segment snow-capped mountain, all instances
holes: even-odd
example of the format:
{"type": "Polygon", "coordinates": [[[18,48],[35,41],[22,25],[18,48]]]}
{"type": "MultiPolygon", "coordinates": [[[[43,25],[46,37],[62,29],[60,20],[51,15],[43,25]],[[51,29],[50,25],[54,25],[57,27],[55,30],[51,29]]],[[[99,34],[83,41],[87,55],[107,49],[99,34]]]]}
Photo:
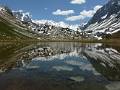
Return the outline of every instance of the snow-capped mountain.
{"type": "Polygon", "coordinates": [[[2,6],[0,6],[0,11],[4,11],[6,9],[2,6]]]}
{"type": "Polygon", "coordinates": [[[16,40],[25,38],[23,39],[29,39],[33,38],[34,39],[38,37],[35,32],[32,31],[27,25],[22,22],[24,21],[20,21],[22,20],[16,18],[14,15],[14,14],[11,9],[10,9],[6,6],[0,6],[0,38],[1,36],[0,40],[13,40],[11,39],[16,40]]]}
{"type": "Polygon", "coordinates": [[[79,32],[78,29],[78,25],[70,25],[65,23],[61,21],[62,22],[56,22],[52,20],[32,20],[31,16],[30,14],[25,12],[21,10],[17,11],[13,11],[13,14],[16,18],[17,19],[21,21],[22,21],[22,23],[28,27],[30,27],[28,28],[34,32],[39,35],[38,39],[53,39],[51,40],[56,39],[54,40],[58,39],[56,40],[60,39],[58,40],[65,39],[74,39],[74,37],[81,38],[78,32],[79,32]]]}
{"type": "Polygon", "coordinates": [[[40,25],[41,24],[46,24],[51,25],[57,27],[68,28],[76,31],[79,25],[75,24],[76,25],[70,25],[66,23],[62,22],[64,21],[56,22],[52,20],[33,20],[33,22],[40,25]]]}
{"type": "Polygon", "coordinates": [[[28,23],[29,21],[29,23],[32,22],[35,24],[39,25],[44,24],[45,24],[57,27],[68,28],[76,31],[79,25],[75,24],[76,25],[70,25],[66,23],[62,22],[64,21],[56,22],[52,20],[32,20],[32,18],[29,12],[24,12],[23,10],[19,10],[17,11],[12,11],[14,16],[18,19],[24,22],[28,23]]]}
{"type": "Polygon", "coordinates": [[[23,12],[23,10],[18,10],[20,11],[12,11],[14,16],[18,19],[24,22],[32,22],[30,13],[28,12],[23,12]]]}
{"type": "Polygon", "coordinates": [[[7,13],[13,16],[13,14],[11,10],[12,9],[10,9],[6,6],[4,6],[0,5],[0,13],[6,13],[7,15],[7,13]]]}
{"type": "Polygon", "coordinates": [[[120,32],[120,0],[109,0],[109,2],[97,11],[93,17],[91,19],[85,26],[85,31],[90,33],[91,35],[91,37],[97,37],[98,39],[102,39],[103,34],[104,35],[108,35],[108,34],[112,36],[113,35],[116,33],[120,32]]]}
{"type": "Polygon", "coordinates": [[[37,33],[39,34],[39,38],[45,39],[56,40],[62,40],[69,39],[67,40],[72,39],[75,37],[80,38],[77,32],[78,31],[75,31],[72,29],[65,27],[67,28],[65,28],[58,26],[53,25],[48,23],[40,24],[33,23],[35,24],[33,25],[32,23],[31,27],[32,25],[32,30],[37,33]]]}

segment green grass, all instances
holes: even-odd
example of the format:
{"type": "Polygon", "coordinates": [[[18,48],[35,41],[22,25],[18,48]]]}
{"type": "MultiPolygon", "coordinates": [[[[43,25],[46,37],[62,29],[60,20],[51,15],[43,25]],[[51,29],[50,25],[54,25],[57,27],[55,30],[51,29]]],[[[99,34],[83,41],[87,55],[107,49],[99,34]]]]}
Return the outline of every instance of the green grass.
{"type": "Polygon", "coordinates": [[[0,34],[2,37],[2,34],[7,34],[5,35],[13,36],[14,35],[11,30],[13,29],[11,27],[7,25],[2,22],[0,22],[0,34]]]}
{"type": "Polygon", "coordinates": [[[27,37],[28,36],[22,35],[22,34],[15,31],[14,29],[18,29],[19,31],[19,28],[13,26],[7,22],[3,20],[0,19],[0,40],[3,41],[16,40],[20,40],[31,39],[27,37]]]}

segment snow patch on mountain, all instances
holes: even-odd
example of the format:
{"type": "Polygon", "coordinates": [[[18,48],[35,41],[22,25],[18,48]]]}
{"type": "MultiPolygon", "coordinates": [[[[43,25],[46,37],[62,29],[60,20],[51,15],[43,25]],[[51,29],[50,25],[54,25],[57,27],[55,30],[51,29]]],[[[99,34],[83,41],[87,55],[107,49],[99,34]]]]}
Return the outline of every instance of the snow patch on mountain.
{"type": "Polygon", "coordinates": [[[4,9],[4,8],[0,6],[0,11],[3,11],[4,9]]]}
{"type": "MultiPolygon", "coordinates": [[[[43,20],[45,19],[41,20],[32,20],[32,15],[28,12],[24,12],[23,10],[20,10],[16,11],[12,11],[14,16],[18,19],[24,22],[32,22],[38,25],[44,25],[42,24],[49,25],[57,27],[68,28],[76,31],[77,30],[79,25],[77,24],[71,25],[66,23],[62,21],[56,22],[52,20],[43,20]]],[[[32,26],[33,28],[33,25],[32,26]]]]}
{"type": "Polygon", "coordinates": [[[32,15],[28,12],[24,12],[23,10],[20,10],[16,11],[12,11],[14,16],[18,19],[25,22],[31,22],[32,20],[31,19],[32,15]]]}
{"type": "MultiPolygon", "coordinates": [[[[91,24],[88,28],[87,26],[86,31],[92,31],[92,34],[95,35],[99,32],[99,33],[110,34],[116,33],[116,32],[120,31],[120,21],[119,23],[120,20],[118,20],[116,19],[117,15],[111,15],[110,17],[99,23],[97,22],[93,24],[91,24]],[[114,22],[114,23],[113,24],[113,22],[114,22]]],[[[108,15],[104,15],[106,16],[102,17],[102,19],[106,17],[108,15]]]]}
{"type": "Polygon", "coordinates": [[[90,35],[89,36],[93,38],[93,37],[98,39],[102,39],[102,37],[109,34],[110,35],[114,35],[112,34],[116,33],[120,31],[120,4],[119,6],[120,0],[108,0],[110,1],[106,4],[95,13],[95,14],[87,24],[86,26],[85,24],[85,30],[86,32],[90,32],[90,35]]]}
{"type": "Polygon", "coordinates": [[[107,14],[102,17],[101,18],[101,19],[105,19],[107,16],[107,14]]]}
{"type": "Polygon", "coordinates": [[[33,22],[40,25],[41,24],[46,24],[58,27],[67,28],[71,29],[76,31],[79,25],[78,24],[72,25],[66,23],[62,21],[58,22],[56,22],[52,20],[32,20],[33,22]]]}

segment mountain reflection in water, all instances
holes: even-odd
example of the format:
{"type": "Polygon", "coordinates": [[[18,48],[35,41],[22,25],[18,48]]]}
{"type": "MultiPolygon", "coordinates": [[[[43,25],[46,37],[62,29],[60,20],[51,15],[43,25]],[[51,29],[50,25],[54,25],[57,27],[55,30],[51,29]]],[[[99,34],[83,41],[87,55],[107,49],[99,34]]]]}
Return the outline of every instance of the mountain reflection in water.
{"type": "Polygon", "coordinates": [[[91,44],[87,44],[67,42],[40,42],[42,43],[34,44],[26,44],[14,43],[16,44],[10,43],[0,43],[0,82],[0,89],[3,90],[120,90],[120,59],[119,46],[109,45],[98,43],[91,44]]]}

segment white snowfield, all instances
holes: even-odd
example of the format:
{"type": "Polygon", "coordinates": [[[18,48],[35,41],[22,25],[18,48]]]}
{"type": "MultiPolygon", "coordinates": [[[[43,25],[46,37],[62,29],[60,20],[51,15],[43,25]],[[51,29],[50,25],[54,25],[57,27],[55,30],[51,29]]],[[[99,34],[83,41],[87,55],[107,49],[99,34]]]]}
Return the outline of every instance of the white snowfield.
{"type": "Polygon", "coordinates": [[[75,24],[76,25],[72,25],[62,22],[63,21],[57,22],[56,22],[52,20],[33,20],[33,22],[39,25],[44,24],[52,25],[53,26],[57,27],[68,28],[72,29],[76,31],[79,25],[75,24]]]}
{"type": "MultiPolygon", "coordinates": [[[[116,32],[120,31],[120,19],[115,18],[118,16],[115,14],[113,15],[112,15],[108,18],[105,17],[108,15],[106,15],[100,18],[103,18],[101,19],[105,18],[106,18],[106,19],[99,23],[97,22],[93,24],[92,24],[88,27],[84,30],[86,31],[92,31],[91,35],[97,36],[95,35],[99,32],[100,33],[109,34],[118,33],[116,32]]],[[[100,38],[102,37],[95,37],[99,39],[100,38]]]]}

